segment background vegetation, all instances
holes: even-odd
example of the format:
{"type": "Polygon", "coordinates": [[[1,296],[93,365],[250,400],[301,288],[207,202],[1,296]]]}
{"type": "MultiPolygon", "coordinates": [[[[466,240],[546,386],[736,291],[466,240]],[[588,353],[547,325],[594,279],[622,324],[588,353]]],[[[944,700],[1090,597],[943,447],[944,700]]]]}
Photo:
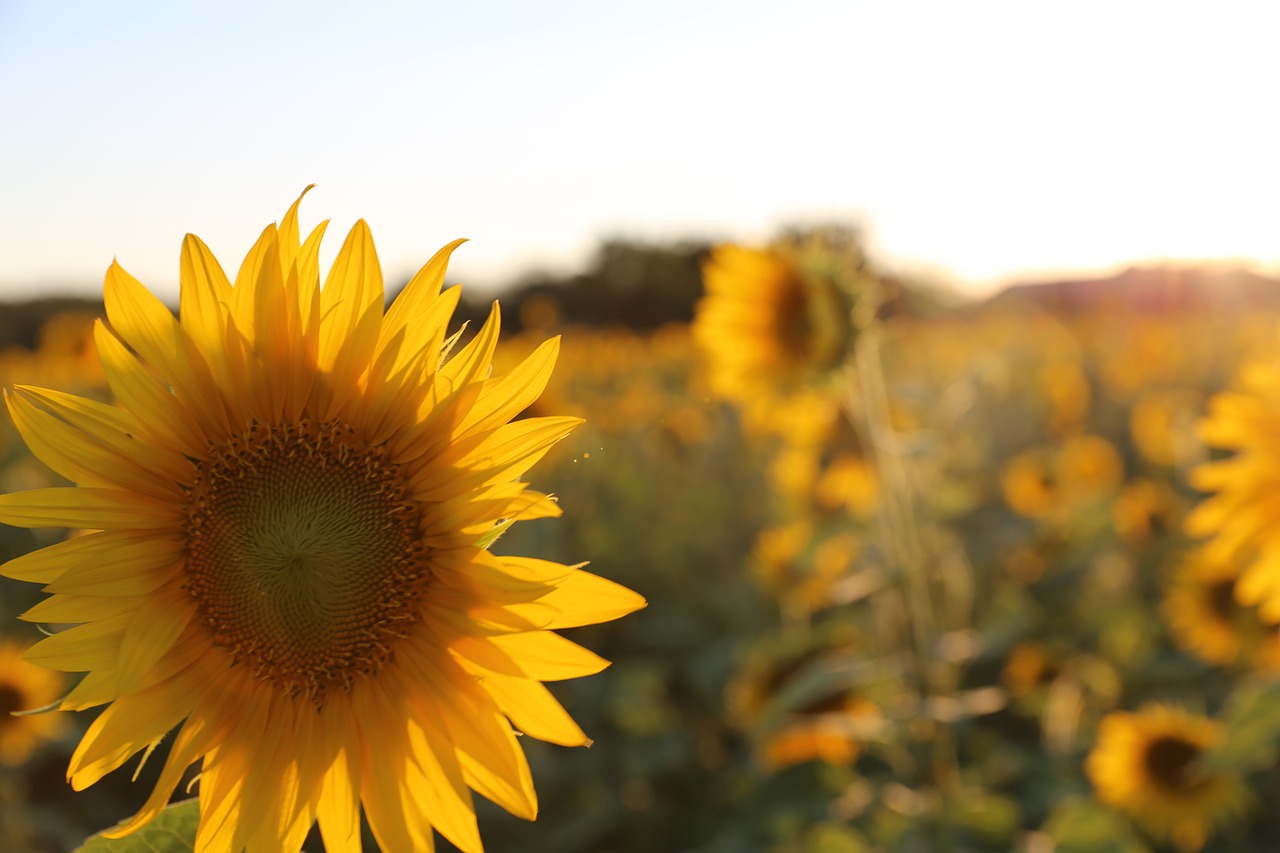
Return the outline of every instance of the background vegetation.
{"type": "MultiPolygon", "coordinates": [[[[1228,722],[1235,771],[1247,775],[1258,802],[1207,840],[1209,850],[1268,850],[1280,836],[1280,778],[1272,769],[1275,699],[1264,676],[1273,664],[1263,654],[1206,660],[1205,633],[1245,630],[1231,597],[1196,612],[1170,599],[1193,546],[1181,532],[1183,515],[1199,500],[1187,473],[1209,456],[1194,428],[1210,395],[1230,385],[1241,364],[1275,352],[1276,318],[1270,306],[1187,299],[1185,287],[1137,308],[1122,298],[1039,301],[1034,291],[976,306],[910,283],[888,282],[872,342],[854,373],[786,395],[765,413],[712,398],[690,330],[708,246],[604,244],[585,272],[567,279],[531,278],[502,298],[506,331],[499,359],[511,365],[550,333],[564,334],[563,355],[539,411],[584,415],[588,422],[532,472],[534,485],[559,495],[566,517],[517,525],[495,549],[577,563],[641,592],[651,606],[619,622],[571,631],[573,638],[615,662],[601,676],[552,686],[596,746],[574,751],[526,741],[542,808],[534,825],[482,807],[482,834],[492,851],[1046,851],[1160,849],[1161,839],[1098,801],[1084,768],[1100,720],[1110,712],[1164,700],[1228,722]]],[[[137,809],[161,761],[153,759],[132,784],[132,766],[78,795],[63,782],[66,761],[91,711],[15,766],[0,767],[0,850],[64,851],[137,809]]],[[[0,383],[41,385],[107,398],[88,331],[99,304],[51,300],[0,308],[0,383]]],[[[32,459],[6,419],[0,422],[0,488],[9,491],[51,485],[57,478],[32,459]]],[[[29,642],[37,630],[15,618],[41,597],[36,587],[0,579],[0,627],[29,642]]],[[[0,561],[47,543],[43,532],[0,527],[0,561]]],[[[458,319],[481,316],[483,300],[467,298],[458,319]]]]}

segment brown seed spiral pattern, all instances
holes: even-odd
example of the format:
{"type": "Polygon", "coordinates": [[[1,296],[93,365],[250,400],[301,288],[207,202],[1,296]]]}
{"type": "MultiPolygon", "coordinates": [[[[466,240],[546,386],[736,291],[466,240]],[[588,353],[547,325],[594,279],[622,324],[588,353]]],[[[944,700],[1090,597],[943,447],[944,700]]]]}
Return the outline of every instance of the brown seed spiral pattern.
{"type": "Polygon", "coordinates": [[[366,446],[352,428],[336,419],[320,422],[305,419],[286,425],[255,425],[211,452],[197,467],[186,520],[186,587],[197,602],[199,617],[215,644],[227,650],[235,663],[251,667],[256,679],[268,679],[290,696],[304,695],[320,706],[329,689],[349,690],[359,677],[374,675],[390,657],[396,640],[407,636],[420,611],[419,599],[430,578],[427,548],[421,543],[422,508],[410,495],[400,469],[388,460],[385,448],[366,446]]]}

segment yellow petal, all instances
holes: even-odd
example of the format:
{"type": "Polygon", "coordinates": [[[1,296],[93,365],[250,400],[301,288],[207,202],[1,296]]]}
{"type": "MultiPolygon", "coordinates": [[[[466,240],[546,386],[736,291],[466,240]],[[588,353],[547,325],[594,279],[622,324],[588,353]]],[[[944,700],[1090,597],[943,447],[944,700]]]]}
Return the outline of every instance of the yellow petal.
{"type": "Polygon", "coordinates": [[[0,522],[19,527],[59,527],[96,529],[176,527],[181,522],[181,511],[177,505],[161,503],[130,492],[97,488],[46,488],[0,495],[0,522]]]}
{"type": "Polygon", "coordinates": [[[271,718],[271,702],[262,695],[254,695],[241,705],[237,721],[205,759],[202,772],[200,796],[202,818],[197,834],[197,849],[204,850],[206,846],[238,853],[244,848],[249,834],[254,827],[251,820],[246,820],[245,809],[252,808],[259,820],[263,804],[259,802],[250,803],[244,796],[246,782],[258,764],[257,748],[271,718]]]}
{"type": "Polygon", "coordinates": [[[319,248],[330,221],[325,220],[315,227],[303,244],[295,264],[298,274],[297,282],[299,306],[306,333],[307,351],[315,361],[319,347],[319,329],[321,314],[319,266],[319,248]]]}
{"type": "Polygon", "coordinates": [[[107,273],[104,289],[104,300],[107,316],[116,335],[129,346],[174,389],[175,396],[199,416],[208,435],[225,436],[229,430],[228,416],[220,394],[204,359],[168,308],[139,282],[113,262],[107,273]]]}
{"type": "Polygon", "coordinates": [[[511,371],[499,378],[486,381],[477,401],[457,431],[461,434],[492,429],[508,422],[538,399],[544,390],[552,374],[560,349],[560,338],[557,336],[545,341],[527,358],[511,371]]]}
{"type": "Polygon", "coordinates": [[[208,438],[193,415],[186,412],[170,391],[148,371],[101,322],[97,320],[94,330],[96,347],[109,385],[116,400],[148,426],[149,433],[155,440],[190,458],[199,458],[208,445],[208,438]]]}
{"type": "Polygon", "coordinates": [[[108,838],[120,838],[135,831],[155,818],[167,803],[185,770],[208,749],[217,734],[204,716],[190,716],[177,734],[158,780],[149,798],[135,816],[119,825],[101,833],[108,838]]]}
{"type": "Polygon", "coordinates": [[[306,187],[295,201],[289,208],[278,227],[279,260],[281,268],[281,280],[287,280],[290,271],[294,266],[299,254],[301,245],[298,215],[300,204],[310,190],[314,188],[316,184],[311,184],[306,187]]]}
{"type": "Polygon", "coordinates": [[[190,482],[194,469],[186,455],[174,451],[152,439],[151,431],[130,413],[96,401],[54,390],[21,385],[13,387],[15,393],[120,455],[153,472],[165,481],[184,485],[190,482]]]}
{"type": "Polygon", "coordinates": [[[415,498],[429,502],[438,502],[455,498],[481,486],[508,482],[524,473],[553,446],[584,421],[575,417],[535,417],[508,424],[496,430],[454,465],[444,456],[425,461],[414,481],[415,498]]]}
{"type": "Polygon", "coordinates": [[[432,590],[423,611],[436,621],[440,628],[460,636],[470,634],[488,635],[530,631],[545,628],[555,613],[535,603],[528,605],[495,605],[463,590],[443,589],[432,590]]]}
{"type": "MultiPolygon", "coordinates": [[[[18,580],[37,583],[50,583],[66,571],[76,566],[99,563],[118,543],[131,541],[140,534],[132,531],[101,531],[65,540],[18,557],[0,566],[0,574],[18,580]]],[[[144,541],[149,534],[141,534],[144,541]]]]}
{"type": "Polygon", "coordinates": [[[176,483],[139,465],[131,458],[123,456],[99,441],[96,434],[85,432],[55,417],[35,404],[30,398],[15,390],[12,394],[5,392],[4,397],[15,424],[31,452],[58,474],[75,483],[90,486],[124,488],[164,500],[180,499],[183,493],[176,483]]]}
{"type": "Polygon", "coordinates": [[[194,848],[205,853],[238,853],[234,838],[239,821],[243,784],[250,771],[252,760],[242,745],[224,742],[212,748],[202,759],[199,783],[200,818],[194,848]]]}
{"type": "Polygon", "coordinates": [[[109,596],[53,595],[21,614],[18,618],[28,622],[61,624],[84,623],[99,619],[138,611],[145,600],[145,596],[133,596],[129,597],[109,596]]]}
{"type": "Polygon", "coordinates": [[[553,743],[566,746],[589,746],[591,742],[544,685],[537,681],[487,672],[481,685],[494,697],[499,707],[517,729],[530,736],[553,743]]]}
{"type": "Polygon", "coordinates": [[[376,685],[359,685],[352,693],[354,716],[359,725],[363,744],[361,796],[367,819],[379,846],[385,851],[434,851],[434,841],[431,824],[425,813],[430,805],[425,798],[426,793],[408,789],[406,779],[409,769],[409,762],[404,702],[392,703],[376,685]]]}
{"type": "Polygon", "coordinates": [[[450,393],[466,385],[483,380],[490,371],[492,359],[500,333],[501,315],[499,302],[492,303],[489,315],[479,333],[455,356],[449,359],[438,371],[440,377],[443,381],[441,388],[450,393]]]}
{"type": "Polygon", "coordinates": [[[626,587],[589,572],[578,570],[559,582],[555,589],[540,599],[539,603],[556,610],[557,614],[547,627],[558,629],[608,622],[648,606],[643,597],[626,587]]]}
{"type": "Polygon", "coordinates": [[[144,690],[118,698],[101,713],[89,728],[72,756],[68,769],[68,779],[76,791],[83,790],[120,766],[133,755],[159,739],[176,726],[190,713],[199,697],[202,686],[188,673],[182,673],[144,690]]]}
{"type": "Polygon", "coordinates": [[[188,234],[184,240],[181,254],[179,322],[198,351],[208,354],[219,353],[208,360],[208,366],[237,422],[244,421],[244,409],[237,404],[237,379],[246,373],[243,363],[229,364],[229,359],[241,360],[242,351],[226,346],[234,322],[231,315],[232,289],[225,272],[209,248],[196,235],[188,234]]]}
{"type": "Polygon", "coordinates": [[[483,853],[471,792],[463,776],[450,736],[436,709],[428,703],[420,703],[415,709],[418,713],[400,725],[407,725],[409,757],[404,780],[408,803],[419,804],[437,830],[464,853],[483,853]]]}
{"type": "Polygon", "coordinates": [[[500,635],[487,638],[488,641],[503,651],[518,663],[527,677],[543,681],[555,681],[596,674],[609,666],[609,662],[575,643],[549,631],[537,631],[528,633],[500,635]]]}
{"type": "Polygon", "coordinates": [[[318,364],[323,377],[319,404],[326,418],[337,414],[339,405],[359,396],[352,393],[360,376],[371,363],[381,326],[384,295],[382,276],[371,234],[366,223],[360,219],[353,227],[332,266],[320,294],[321,316],[319,334],[318,364]]]}
{"type": "Polygon", "coordinates": [[[458,294],[453,294],[448,312],[438,310],[439,298],[448,263],[453,251],[466,240],[460,238],[443,247],[424,265],[399,294],[387,312],[381,329],[377,348],[380,355],[387,347],[394,347],[397,353],[390,365],[390,373],[395,373],[424,350],[438,353],[450,317],[456,304],[458,294]]]}
{"type": "Polygon", "coordinates": [[[263,278],[263,269],[269,261],[279,269],[278,234],[276,226],[272,224],[265,227],[241,264],[232,290],[231,305],[234,325],[250,347],[256,344],[259,331],[256,324],[255,310],[257,305],[257,285],[263,278]]]}
{"type": "Polygon", "coordinates": [[[254,766],[247,779],[242,795],[249,804],[262,804],[261,817],[245,808],[241,825],[248,828],[247,850],[263,852],[299,849],[314,818],[313,808],[305,790],[319,779],[305,779],[300,775],[305,754],[311,749],[309,720],[317,712],[313,706],[296,704],[293,700],[277,695],[272,697],[271,724],[255,752],[254,766]]]}
{"type": "Polygon", "coordinates": [[[430,703],[439,709],[439,715],[447,728],[467,785],[517,816],[532,821],[537,815],[537,803],[531,775],[526,759],[509,725],[490,696],[479,687],[474,678],[457,666],[447,657],[434,657],[415,643],[405,643],[402,656],[412,683],[420,687],[422,693],[413,697],[415,709],[421,703],[430,703]]]}
{"type": "Polygon", "coordinates": [[[359,750],[354,745],[350,707],[344,699],[325,703],[322,713],[322,728],[325,740],[324,753],[331,762],[324,775],[317,812],[322,837],[327,853],[361,853],[359,793],[361,787],[359,750]]]}
{"type": "Polygon", "coordinates": [[[26,660],[47,668],[68,672],[86,672],[98,669],[114,669],[120,645],[125,631],[134,618],[132,613],[125,613],[61,631],[34,644],[23,656],[26,660]]]}
{"type": "Polygon", "coordinates": [[[173,646],[195,615],[195,603],[180,589],[149,595],[122,637],[117,668],[118,688],[122,691],[132,690],[173,646]]]}
{"type": "Polygon", "coordinates": [[[524,602],[536,600],[547,594],[554,588],[552,582],[520,576],[507,570],[501,559],[482,549],[470,544],[461,548],[435,551],[432,555],[432,568],[439,582],[453,588],[472,592],[478,600],[503,603],[524,602]]]}
{"type": "Polygon", "coordinates": [[[143,531],[119,530],[79,537],[68,542],[82,543],[76,549],[64,549],[65,571],[45,588],[48,592],[87,595],[137,596],[151,593],[175,575],[182,564],[185,547],[180,535],[143,531]]]}
{"type": "Polygon", "coordinates": [[[113,701],[120,694],[115,690],[116,678],[114,670],[99,669],[86,674],[77,686],[64,697],[59,706],[63,711],[77,711],[84,710],[113,701]]]}

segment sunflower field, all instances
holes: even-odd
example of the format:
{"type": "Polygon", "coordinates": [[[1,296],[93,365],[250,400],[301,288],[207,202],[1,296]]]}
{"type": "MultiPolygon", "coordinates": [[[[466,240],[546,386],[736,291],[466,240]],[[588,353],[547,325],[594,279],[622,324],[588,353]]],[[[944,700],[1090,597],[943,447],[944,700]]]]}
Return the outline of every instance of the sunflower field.
{"type": "MultiPolygon", "coordinates": [[[[499,603],[468,604],[449,583],[453,566],[389,578],[398,601],[456,602],[475,633],[449,634],[460,675],[441,667],[439,732],[426,723],[400,739],[373,730],[398,727],[394,713],[373,708],[350,728],[364,733],[352,803],[329,798],[335,758],[295,754],[263,740],[248,760],[284,769],[294,800],[263,782],[262,829],[247,817],[254,805],[219,741],[198,750],[187,726],[106,744],[104,731],[128,730],[139,701],[183,674],[139,678],[136,695],[96,683],[98,652],[84,643],[47,644],[82,623],[106,624],[133,605],[110,560],[66,574],[32,568],[38,550],[101,535],[74,521],[0,526],[0,719],[0,851],[192,849],[157,842],[154,827],[187,819],[163,804],[224,793],[200,808],[202,825],[226,820],[226,837],[203,827],[198,849],[387,850],[433,842],[437,848],[540,853],[960,851],[1267,851],[1280,841],[1280,314],[1265,311],[1142,309],[1116,301],[1051,312],[1030,299],[964,303],[893,280],[870,264],[847,231],[787,233],[769,246],[720,246],[692,253],[699,290],[676,319],[583,318],[571,290],[539,285],[501,298],[510,325],[483,360],[476,354],[496,329],[436,311],[442,365],[482,366],[477,399],[541,369],[558,335],[558,358],[543,391],[505,400],[512,443],[541,423],[584,421],[512,462],[538,493],[477,482],[492,506],[466,565],[506,575],[499,603]],[[512,629],[529,576],[552,564],[580,579],[537,595],[564,602],[561,615],[512,629]],[[484,760],[484,735],[462,737],[464,711],[491,708],[502,733],[526,759],[484,760]],[[440,773],[390,770],[402,745],[440,758],[440,773]],[[84,841],[139,813],[135,834],[84,841]],[[462,806],[442,794],[434,779],[461,780],[462,806]],[[540,674],[524,680],[501,674],[511,659],[540,674]],[[547,680],[554,700],[518,699],[547,680]],[[421,825],[386,813],[424,811],[421,825]],[[585,648],[612,663],[595,672],[585,648]],[[573,720],[549,723],[560,704],[573,720]]],[[[108,305],[38,310],[38,334],[0,342],[0,378],[11,415],[0,423],[0,517],[18,524],[21,494],[80,483],[32,425],[51,412],[106,412],[118,397],[122,355],[101,348],[129,331],[108,305]]],[[[294,640],[277,656],[237,644],[233,662],[277,693],[244,723],[275,732],[279,708],[330,708],[349,687],[294,640]]],[[[241,589],[218,579],[231,557],[180,540],[186,576],[178,588],[226,631],[252,634],[254,622],[217,614],[241,589]]],[[[223,483],[258,475],[225,453],[200,463],[201,523],[233,504],[223,483]]],[[[374,680],[409,658],[430,678],[431,653],[388,633],[350,671],[374,680]]],[[[308,447],[344,460],[368,451],[295,416],[308,447]]],[[[387,538],[341,558],[375,574],[413,544],[387,538]]],[[[665,256],[616,298],[659,290],[673,263],[665,256]]],[[[158,668],[195,633],[194,621],[150,661],[158,668]]],[[[477,452],[457,426],[451,473],[477,452]]],[[[319,559],[309,569],[342,582],[343,566],[319,559]]],[[[458,508],[457,536],[471,536],[477,522],[458,508]]],[[[263,454],[295,435],[273,431],[263,454]]],[[[429,470],[413,486],[440,489],[429,470]]]]}

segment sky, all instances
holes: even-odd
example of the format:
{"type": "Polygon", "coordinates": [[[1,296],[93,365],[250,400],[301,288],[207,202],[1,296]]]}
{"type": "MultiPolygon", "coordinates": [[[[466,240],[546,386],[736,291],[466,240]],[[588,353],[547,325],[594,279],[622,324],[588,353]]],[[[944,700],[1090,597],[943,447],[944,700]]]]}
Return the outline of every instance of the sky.
{"type": "Polygon", "coordinates": [[[1280,259],[1280,122],[1276,119],[1275,85],[1280,79],[1280,4],[1272,2],[928,2],[648,0],[644,3],[554,2],[108,2],[0,0],[0,299],[59,293],[97,295],[112,257],[172,304],[176,301],[180,241],[186,232],[199,234],[232,273],[264,225],[279,218],[307,184],[318,184],[301,207],[303,228],[332,218],[322,259],[330,260],[357,217],[370,223],[388,283],[406,278],[441,245],[459,236],[472,239],[454,256],[450,279],[490,291],[533,269],[564,273],[582,267],[602,239],[763,241],[790,224],[843,223],[861,227],[880,266],[983,293],[1009,282],[1113,271],[1133,263],[1203,259],[1238,261],[1272,272],[1280,259]]]}

